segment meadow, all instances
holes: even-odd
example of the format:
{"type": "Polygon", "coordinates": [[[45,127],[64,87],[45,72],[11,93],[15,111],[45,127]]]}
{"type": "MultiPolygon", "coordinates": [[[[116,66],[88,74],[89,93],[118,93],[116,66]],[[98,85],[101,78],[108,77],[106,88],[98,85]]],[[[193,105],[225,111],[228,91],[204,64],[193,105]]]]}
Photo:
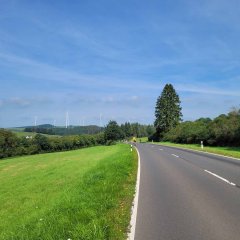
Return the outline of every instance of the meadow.
{"type": "Polygon", "coordinates": [[[31,240],[29,239],[60,240],[74,239],[91,240],[112,239],[116,240],[126,239],[130,217],[131,208],[135,186],[137,167],[137,155],[135,151],[131,152],[128,145],[122,144],[111,146],[100,146],[65,152],[51,153],[0,160],[0,180],[1,184],[0,193],[0,239],[13,240],[31,240]]]}
{"type": "MultiPolygon", "coordinates": [[[[30,136],[28,137],[32,136],[33,137],[38,133],[34,132],[26,132],[25,133],[24,128],[10,128],[7,130],[9,130],[15,134],[18,136],[16,137],[25,137],[30,136]]],[[[43,135],[47,137],[56,137],[58,136],[61,137],[58,135],[42,134],[43,133],[40,134],[43,135]]]]}

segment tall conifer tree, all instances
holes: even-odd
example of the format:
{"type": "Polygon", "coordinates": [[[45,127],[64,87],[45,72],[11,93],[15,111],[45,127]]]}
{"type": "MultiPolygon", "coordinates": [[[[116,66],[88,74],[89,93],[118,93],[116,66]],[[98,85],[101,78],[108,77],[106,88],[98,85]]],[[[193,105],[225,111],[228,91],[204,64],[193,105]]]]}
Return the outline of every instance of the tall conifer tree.
{"type": "Polygon", "coordinates": [[[180,101],[179,97],[174,88],[171,84],[166,84],[160,96],[158,97],[155,109],[155,115],[156,119],[155,120],[154,125],[156,129],[156,137],[159,139],[167,132],[171,129],[175,127],[182,119],[181,120],[182,115],[181,110],[180,101]]]}

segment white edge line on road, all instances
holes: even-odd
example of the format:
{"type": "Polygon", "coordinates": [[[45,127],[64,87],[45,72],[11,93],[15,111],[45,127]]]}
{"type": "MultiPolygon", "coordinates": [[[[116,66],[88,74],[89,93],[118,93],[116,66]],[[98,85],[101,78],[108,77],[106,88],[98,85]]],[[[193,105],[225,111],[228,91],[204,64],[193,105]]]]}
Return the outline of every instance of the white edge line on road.
{"type": "Polygon", "coordinates": [[[202,151],[193,149],[180,147],[167,145],[155,144],[156,145],[167,147],[174,148],[182,150],[186,150],[194,152],[194,151],[196,152],[203,153],[211,155],[219,156],[220,157],[227,158],[235,160],[238,160],[239,162],[240,158],[237,158],[224,155],[214,153],[202,151]]]}
{"type": "Polygon", "coordinates": [[[214,173],[207,170],[203,170],[206,172],[216,177],[229,184],[233,186],[236,186],[236,184],[231,182],[228,180],[214,173]]]}
{"type": "Polygon", "coordinates": [[[138,149],[135,147],[136,150],[138,155],[138,171],[137,176],[136,187],[135,194],[132,207],[132,212],[130,224],[130,231],[128,235],[128,240],[134,240],[135,236],[136,222],[137,218],[138,202],[139,197],[140,179],[140,175],[141,165],[140,155],[138,149]]]}
{"type": "Polygon", "coordinates": [[[179,156],[174,154],[170,154],[173,156],[179,158],[179,156]]]}

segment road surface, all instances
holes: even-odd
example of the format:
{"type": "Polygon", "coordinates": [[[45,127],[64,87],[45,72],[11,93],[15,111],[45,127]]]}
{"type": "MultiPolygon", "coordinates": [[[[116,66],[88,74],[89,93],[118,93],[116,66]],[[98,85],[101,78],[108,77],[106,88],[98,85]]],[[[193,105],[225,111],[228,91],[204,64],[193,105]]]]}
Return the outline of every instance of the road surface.
{"type": "Polygon", "coordinates": [[[188,151],[164,146],[149,144],[137,144],[141,159],[141,172],[139,194],[137,216],[135,234],[135,240],[208,240],[240,240],[240,161],[208,154],[188,151]]]}

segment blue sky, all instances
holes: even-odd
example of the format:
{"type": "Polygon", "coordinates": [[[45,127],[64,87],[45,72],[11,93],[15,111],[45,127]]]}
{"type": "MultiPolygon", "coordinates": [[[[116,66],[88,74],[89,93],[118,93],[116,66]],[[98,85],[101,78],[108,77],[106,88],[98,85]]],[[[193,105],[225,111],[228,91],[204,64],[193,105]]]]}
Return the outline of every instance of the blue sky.
{"type": "Polygon", "coordinates": [[[57,125],[64,125],[66,111],[69,112],[70,124],[99,124],[100,113],[104,125],[110,119],[115,119],[120,123],[125,121],[145,123],[152,123],[154,119],[154,111],[156,100],[166,83],[172,83],[180,97],[184,120],[192,120],[202,117],[215,117],[220,114],[226,113],[233,107],[240,107],[240,1],[236,0],[174,0],[164,1],[118,0],[38,1],[22,1],[0,0],[0,127],[30,125],[34,123],[34,117],[37,116],[38,124],[56,122],[57,125]]]}

